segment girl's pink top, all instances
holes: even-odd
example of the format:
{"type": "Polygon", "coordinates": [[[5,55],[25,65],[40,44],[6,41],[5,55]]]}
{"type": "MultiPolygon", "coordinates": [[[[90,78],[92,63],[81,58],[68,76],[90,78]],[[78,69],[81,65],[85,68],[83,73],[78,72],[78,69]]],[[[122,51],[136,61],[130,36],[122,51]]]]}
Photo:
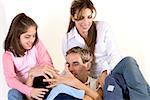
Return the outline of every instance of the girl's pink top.
{"type": "Polygon", "coordinates": [[[28,75],[28,71],[33,67],[41,65],[47,65],[52,67],[53,65],[50,55],[49,56],[48,52],[40,40],[31,50],[26,51],[24,56],[22,57],[15,57],[12,52],[9,51],[5,51],[4,55],[3,53],[3,60],[4,74],[6,78],[7,83],[10,88],[13,88],[18,90],[24,94],[28,95],[29,96],[30,96],[32,88],[33,87],[30,87],[24,84],[26,82],[28,75]]]}

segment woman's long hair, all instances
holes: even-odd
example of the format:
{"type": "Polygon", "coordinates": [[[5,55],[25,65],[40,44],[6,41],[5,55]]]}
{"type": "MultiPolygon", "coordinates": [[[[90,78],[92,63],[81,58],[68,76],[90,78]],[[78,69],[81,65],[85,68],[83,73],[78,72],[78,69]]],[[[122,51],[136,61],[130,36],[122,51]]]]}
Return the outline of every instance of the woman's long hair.
{"type": "MultiPolygon", "coordinates": [[[[81,20],[82,18],[82,14],[85,9],[88,8],[91,10],[92,14],[95,14],[95,16],[92,17],[95,17],[96,16],[96,10],[93,4],[90,0],[74,0],[72,3],[70,10],[70,15],[71,13],[69,25],[67,33],[69,33],[71,29],[75,26],[75,24],[72,20],[72,18],[76,13],[77,15],[77,19],[75,20],[81,20]]],[[[85,41],[87,45],[92,53],[93,55],[94,53],[96,41],[97,35],[96,24],[93,20],[92,25],[89,30],[88,33],[87,39],[85,41]]]]}

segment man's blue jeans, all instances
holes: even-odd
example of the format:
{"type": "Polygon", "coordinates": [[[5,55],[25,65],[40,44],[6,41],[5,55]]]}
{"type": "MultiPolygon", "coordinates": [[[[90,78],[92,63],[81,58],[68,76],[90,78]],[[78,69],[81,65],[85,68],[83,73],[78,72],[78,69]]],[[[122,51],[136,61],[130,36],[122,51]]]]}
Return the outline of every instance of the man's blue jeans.
{"type": "Polygon", "coordinates": [[[148,84],[144,78],[142,74],[139,69],[139,67],[136,61],[131,57],[126,57],[120,61],[114,69],[113,69],[111,74],[115,74],[116,73],[121,74],[124,78],[126,82],[127,86],[127,87],[129,91],[130,100],[150,100],[150,88],[148,84]]]}
{"type": "Polygon", "coordinates": [[[10,89],[8,93],[8,100],[24,100],[24,95],[19,91],[15,89],[10,89]]]}

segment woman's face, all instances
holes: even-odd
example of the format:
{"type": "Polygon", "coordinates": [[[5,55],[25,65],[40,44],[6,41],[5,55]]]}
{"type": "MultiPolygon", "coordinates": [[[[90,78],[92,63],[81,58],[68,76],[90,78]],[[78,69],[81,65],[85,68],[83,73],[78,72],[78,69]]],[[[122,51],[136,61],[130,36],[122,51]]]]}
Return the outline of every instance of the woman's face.
{"type": "Polygon", "coordinates": [[[81,18],[81,20],[74,20],[77,19],[77,15],[76,13],[72,19],[75,23],[75,25],[81,36],[84,36],[86,34],[87,35],[88,34],[88,30],[89,30],[92,24],[93,19],[92,12],[89,8],[86,8],[83,12],[81,18]]]}
{"type": "Polygon", "coordinates": [[[36,36],[36,27],[32,26],[30,26],[27,31],[27,32],[24,33],[20,35],[20,42],[22,46],[25,50],[27,50],[31,49],[35,40],[36,36]]]}

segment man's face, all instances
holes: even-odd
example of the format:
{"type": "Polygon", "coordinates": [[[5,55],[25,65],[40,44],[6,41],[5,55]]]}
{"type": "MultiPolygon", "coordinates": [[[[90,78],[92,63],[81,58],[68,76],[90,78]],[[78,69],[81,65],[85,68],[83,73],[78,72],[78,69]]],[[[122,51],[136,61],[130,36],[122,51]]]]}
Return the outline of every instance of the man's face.
{"type": "Polygon", "coordinates": [[[86,64],[83,64],[80,54],[76,53],[71,53],[67,55],[66,58],[66,64],[68,64],[68,68],[71,73],[78,79],[82,82],[83,82],[83,83],[87,81],[88,73],[87,67],[86,64]]]}

